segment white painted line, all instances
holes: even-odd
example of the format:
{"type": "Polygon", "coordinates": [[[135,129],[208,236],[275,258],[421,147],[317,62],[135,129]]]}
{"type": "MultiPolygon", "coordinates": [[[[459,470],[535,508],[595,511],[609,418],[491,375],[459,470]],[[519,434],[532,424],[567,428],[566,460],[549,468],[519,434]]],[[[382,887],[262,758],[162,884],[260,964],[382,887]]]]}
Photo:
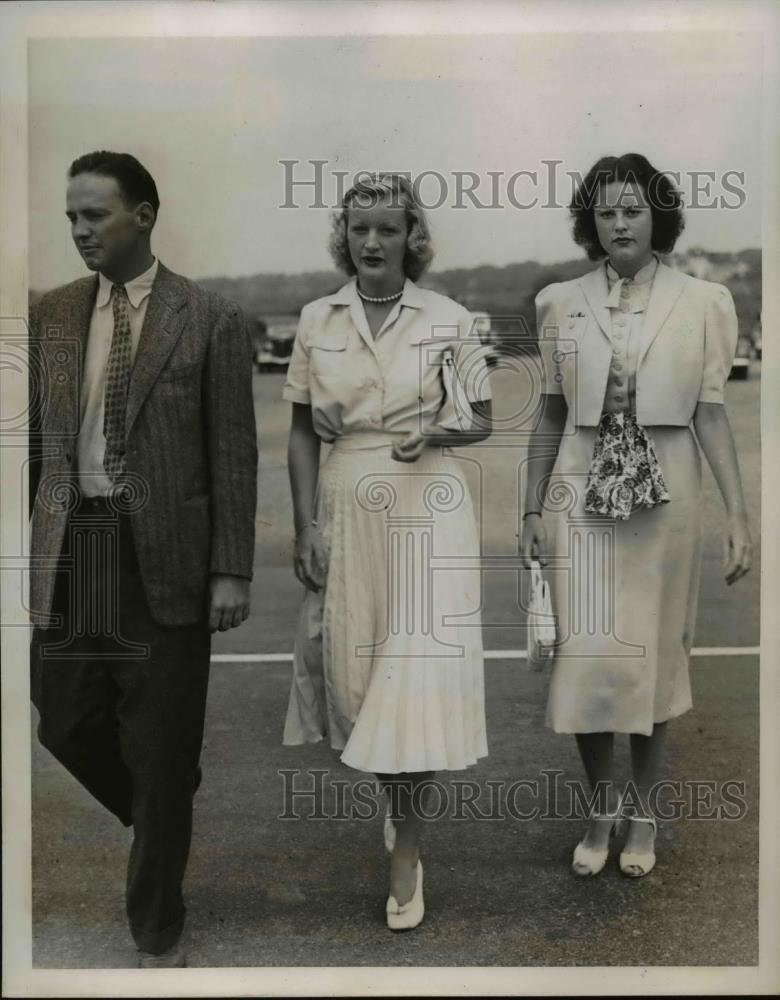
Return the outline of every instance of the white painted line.
{"type": "Polygon", "coordinates": [[[255,662],[273,663],[276,662],[292,662],[293,657],[291,653],[288,654],[212,654],[210,659],[212,663],[232,663],[255,662]]]}
{"type": "MultiPolygon", "coordinates": [[[[752,656],[759,655],[760,647],[754,646],[752,647],[694,647],[691,652],[692,656],[710,657],[727,656],[752,656]]],[[[527,659],[527,651],[522,649],[515,649],[511,650],[485,650],[485,659],[501,660],[506,659],[527,659]]]]}
{"type": "Polygon", "coordinates": [[[691,656],[709,656],[713,657],[724,656],[756,656],[760,654],[760,646],[754,646],[750,647],[693,647],[691,656]]]}
{"type": "MultiPolygon", "coordinates": [[[[211,663],[287,663],[292,662],[292,653],[274,653],[272,654],[212,654],[211,663]]],[[[760,652],[760,646],[748,647],[696,647],[692,649],[691,655],[697,657],[752,656],[757,656],[760,652]]],[[[511,660],[518,659],[523,660],[527,658],[527,651],[522,649],[513,649],[509,650],[487,650],[484,655],[486,660],[511,660]]]]}

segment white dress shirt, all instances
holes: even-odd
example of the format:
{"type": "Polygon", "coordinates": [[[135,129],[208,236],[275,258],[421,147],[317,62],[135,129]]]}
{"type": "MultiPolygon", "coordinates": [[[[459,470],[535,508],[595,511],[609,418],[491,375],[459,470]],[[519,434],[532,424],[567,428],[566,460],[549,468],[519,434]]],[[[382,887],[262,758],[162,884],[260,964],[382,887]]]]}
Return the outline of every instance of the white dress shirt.
{"type": "MultiPolygon", "coordinates": [[[[107,363],[112,340],[114,323],[111,296],[113,283],[103,275],[98,274],[99,286],[90,323],[82,381],[80,429],[77,446],[78,481],[81,492],[90,497],[107,494],[111,486],[111,481],[106,474],[103,464],[106,442],[103,430],[107,363]]],[[[131,357],[134,362],[151,291],[159,267],[156,258],[149,269],[125,284],[129,307],[131,335],[131,357]]]]}

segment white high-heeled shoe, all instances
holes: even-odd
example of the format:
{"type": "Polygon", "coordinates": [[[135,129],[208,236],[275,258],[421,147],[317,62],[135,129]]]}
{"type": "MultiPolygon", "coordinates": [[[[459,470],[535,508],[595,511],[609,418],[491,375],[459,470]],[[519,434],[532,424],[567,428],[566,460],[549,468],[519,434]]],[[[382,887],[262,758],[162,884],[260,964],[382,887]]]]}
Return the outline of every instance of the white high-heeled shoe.
{"type": "MultiPolygon", "coordinates": [[[[622,874],[632,878],[638,878],[647,875],[654,868],[656,861],[656,857],[653,843],[653,849],[643,852],[634,852],[624,851],[620,853],[619,866],[622,874]]],[[[652,825],[654,835],[658,832],[655,817],[631,816],[631,822],[647,823],[652,825]]]]}
{"type": "Polygon", "coordinates": [[[614,813],[603,816],[594,816],[593,818],[612,820],[607,845],[604,849],[597,849],[587,846],[582,840],[577,844],[573,853],[571,867],[574,874],[580,877],[586,877],[598,875],[605,866],[609,853],[609,840],[614,835],[619,832],[622,825],[621,804],[619,803],[614,813]]]}
{"type": "Polygon", "coordinates": [[[405,904],[400,907],[393,895],[389,896],[386,905],[387,928],[396,931],[412,929],[418,926],[422,920],[424,915],[423,884],[423,871],[421,862],[418,860],[416,872],[416,883],[413,897],[405,904]]]}

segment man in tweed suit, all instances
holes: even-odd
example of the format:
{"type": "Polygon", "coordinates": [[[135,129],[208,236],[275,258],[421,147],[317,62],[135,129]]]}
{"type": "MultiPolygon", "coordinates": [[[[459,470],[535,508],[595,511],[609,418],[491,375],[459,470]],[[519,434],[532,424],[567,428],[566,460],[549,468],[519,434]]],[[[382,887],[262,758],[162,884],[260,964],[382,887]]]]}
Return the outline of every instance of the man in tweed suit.
{"type": "Polygon", "coordinates": [[[77,159],[68,170],[67,209],[73,240],[87,267],[96,274],[45,294],[31,320],[31,534],[30,611],[35,626],[31,654],[31,695],[40,715],[38,737],[91,794],[134,831],[127,876],[126,908],[141,967],[185,965],[181,939],[185,913],[181,887],[190,845],[193,796],[197,788],[210,654],[210,632],[238,627],[247,616],[253,564],[257,449],[252,395],[250,342],[239,309],[165,267],[152,256],[150,239],[160,205],[154,180],[134,156],[98,151],[77,159]]]}

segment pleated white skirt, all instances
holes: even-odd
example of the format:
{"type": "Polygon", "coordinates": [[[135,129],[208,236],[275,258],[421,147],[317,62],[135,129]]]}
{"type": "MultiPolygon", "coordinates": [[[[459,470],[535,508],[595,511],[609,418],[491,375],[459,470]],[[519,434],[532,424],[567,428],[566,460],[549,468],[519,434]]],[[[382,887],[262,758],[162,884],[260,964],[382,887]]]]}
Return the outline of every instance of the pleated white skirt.
{"type": "Polygon", "coordinates": [[[295,640],[293,677],[283,743],[296,745],[328,738],[348,766],[372,773],[399,773],[463,769],[487,754],[478,538],[471,499],[460,461],[431,448],[413,465],[392,460],[390,435],[365,433],[337,440],[321,471],[316,515],[325,538],[329,557],[326,586],[321,594],[306,593],[295,640]]]}

